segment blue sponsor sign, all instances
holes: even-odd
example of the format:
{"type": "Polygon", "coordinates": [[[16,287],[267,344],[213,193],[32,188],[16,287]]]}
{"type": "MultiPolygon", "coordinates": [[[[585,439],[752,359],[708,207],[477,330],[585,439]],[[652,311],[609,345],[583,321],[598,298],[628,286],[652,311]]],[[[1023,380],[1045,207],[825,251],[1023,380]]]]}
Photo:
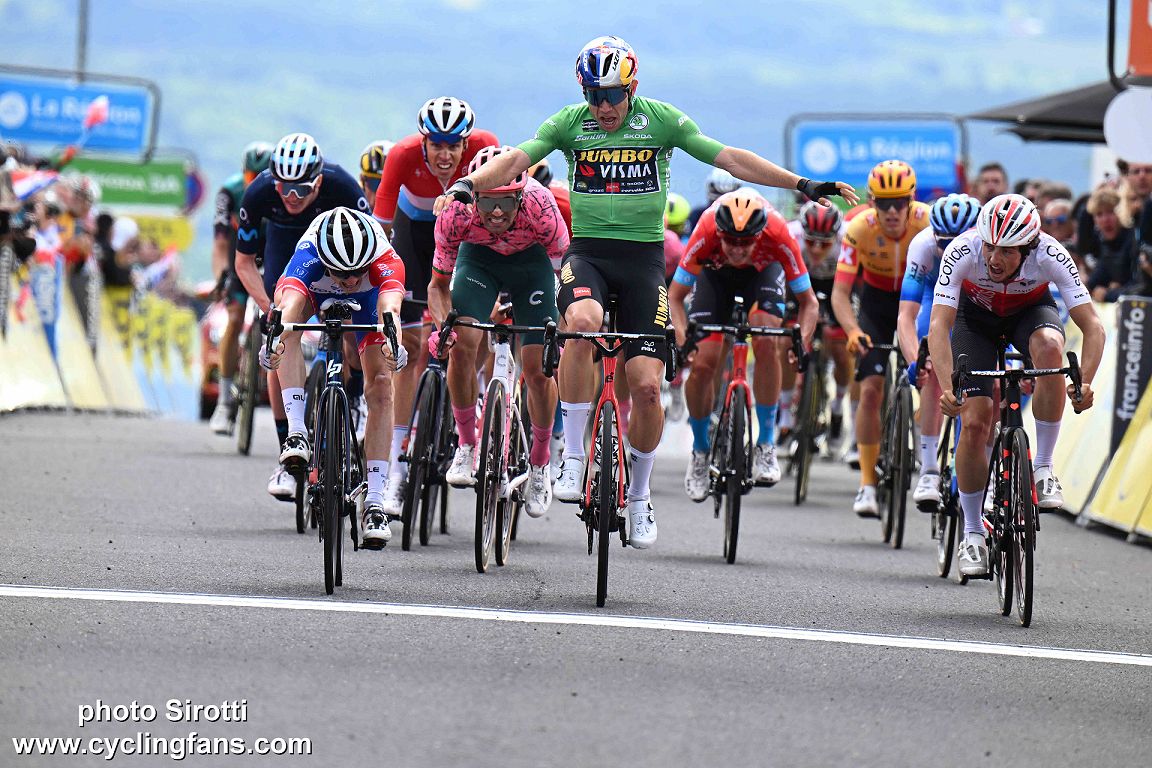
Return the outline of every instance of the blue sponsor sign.
{"type": "Polygon", "coordinates": [[[32,144],[75,144],[84,133],[83,125],[90,103],[104,95],[108,100],[107,120],[91,129],[85,141],[86,149],[141,153],[148,144],[156,102],[152,91],[145,85],[135,86],[88,81],[81,83],[56,82],[35,77],[0,72],[0,136],[6,139],[32,144]]]}
{"type": "Polygon", "coordinates": [[[795,126],[791,145],[794,157],[789,158],[793,170],[802,176],[815,179],[845,181],[859,188],[864,187],[869,171],[879,162],[891,159],[903,160],[912,166],[917,176],[917,197],[925,199],[960,190],[957,168],[961,158],[959,129],[953,123],[905,121],[894,122],[863,120],[859,121],[818,121],[801,123],[795,126]]]}

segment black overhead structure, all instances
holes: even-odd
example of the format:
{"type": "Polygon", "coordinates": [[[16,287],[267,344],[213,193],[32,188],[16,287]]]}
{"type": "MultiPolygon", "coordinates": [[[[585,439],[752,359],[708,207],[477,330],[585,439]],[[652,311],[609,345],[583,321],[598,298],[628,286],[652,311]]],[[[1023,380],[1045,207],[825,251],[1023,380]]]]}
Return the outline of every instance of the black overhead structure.
{"type": "Polygon", "coordinates": [[[1017,102],[968,115],[966,119],[998,122],[1010,124],[1005,130],[1015,134],[1027,141],[1075,142],[1082,143],[1104,143],[1103,122],[1105,111],[1118,91],[1109,80],[1099,83],[1028,100],[1017,102]]]}

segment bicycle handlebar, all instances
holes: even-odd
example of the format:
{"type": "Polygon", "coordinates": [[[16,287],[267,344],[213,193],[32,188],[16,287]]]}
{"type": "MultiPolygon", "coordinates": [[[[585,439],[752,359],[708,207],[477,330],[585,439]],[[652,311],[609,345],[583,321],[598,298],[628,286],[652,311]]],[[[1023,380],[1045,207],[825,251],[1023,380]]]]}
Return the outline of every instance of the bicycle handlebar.
{"type": "Polygon", "coordinates": [[[348,332],[380,333],[384,335],[390,347],[394,358],[398,357],[399,349],[398,333],[392,313],[385,313],[382,323],[372,324],[346,324],[338,317],[329,317],[326,321],[318,323],[307,323],[285,322],[281,321],[282,311],[278,308],[272,307],[268,319],[265,345],[266,353],[271,356],[276,341],[282,333],[291,332],[316,331],[342,334],[348,332]]]}
{"type": "Polygon", "coordinates": [[[610,332],[601,331],[593,332],[559,332],[555,323],[551,321],[544,327],[544,348],[542,362],[544,376],[553,377],[557,363],[559,342],[566,340],[579,340],[588,341],[606,356],[615,357],[624,347],[623,341],[651,341],[663,343],[669,351],[669,359],[666,368],[665,379],[670,382],[675,378],[680,362],[680,354],[676,344],[674,326],[667,325],[663,335],[610,332]],[[618,342],[612,346],[606,345],[605,340],[618,342]]]}
{"type": "Polygon", "coordinates": [[[1014,368],[1002,370],[968,370],[968,358],[966,354],[959,355],[953,377],[953,393],[959,403],[963,401],[963,386],[967,378],[1002,378],[1015,382],[1025,378],[1032,378],[1055,375],[1068,376],[1073,385],[1074,391],[1073,400],[1078,403],[1082,398],[1082,378],[1077,356],[1075,352],[1067,352],[1069,365],[1061,368],[1034,369],[1022,368],[1014,368]]]}
{"type": "Polygon", "coordinates": [[[802,335],[798,325],[788,328],[759,326],[712,324],[698,324],[690,319],[686,331],[686,343],[679,351],[680,356],[685,357],[698,348],[695,337],[698,330],[707,333],[718,333],[743,339],[749,336],[763,336],[790,337],[793,355],[796,359],[798,373],[804,371],[808,368],[809,355],[803,350],[802,335]]]}

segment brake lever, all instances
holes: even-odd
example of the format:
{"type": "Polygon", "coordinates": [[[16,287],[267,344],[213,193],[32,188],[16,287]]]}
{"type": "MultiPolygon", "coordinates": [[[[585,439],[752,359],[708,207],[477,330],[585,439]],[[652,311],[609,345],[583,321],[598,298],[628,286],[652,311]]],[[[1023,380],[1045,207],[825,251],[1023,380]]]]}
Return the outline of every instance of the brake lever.
{"type": "Polygon", "coordinates": [[[443,324],[438,333],[438,339],[436,353],[437,359],[443,359],[445,349],[445,345],[452,331],[452,329],[460,314],[455,308],[448,313],[443,324]]]}

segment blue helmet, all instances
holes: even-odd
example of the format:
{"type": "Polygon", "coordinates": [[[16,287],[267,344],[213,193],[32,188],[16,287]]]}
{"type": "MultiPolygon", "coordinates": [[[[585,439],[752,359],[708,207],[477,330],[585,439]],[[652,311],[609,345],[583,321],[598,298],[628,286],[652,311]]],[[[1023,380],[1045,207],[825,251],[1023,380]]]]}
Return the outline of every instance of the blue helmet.
{"type": "Polygon", "coordinates": [[[975,226],[981,207],[979,200],[967,194],[953,193],[937,200],[932,204],[930,212],[930,224],[936,236],[941,237],[954,237],[975,226]]]}

